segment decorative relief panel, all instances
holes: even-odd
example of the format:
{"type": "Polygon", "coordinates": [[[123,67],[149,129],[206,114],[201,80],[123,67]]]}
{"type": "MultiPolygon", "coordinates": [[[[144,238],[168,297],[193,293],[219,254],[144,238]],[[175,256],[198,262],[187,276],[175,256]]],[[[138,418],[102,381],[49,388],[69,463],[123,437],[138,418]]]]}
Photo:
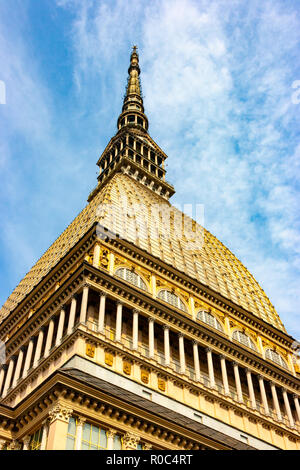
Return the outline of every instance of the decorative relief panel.
{"type": "Polygon", "coordinates": [[[164,392],[166,391],[166,383],[164,379],[160,378],[158,378],[158,389],[164,392]]]}
{"type": "Polygon", "coordinates": [[[141,381],[146,384],[148,384],[149,380],[149,372],[147,370],[141,369],[141,381]]]}
{"type": "Polygon", "coordinates": [[[123,371],[126,375],[130,375],[131,373],[131,363],[127,361],[124,361],[123,364],[123,371]]]}
{"type": "Polygon", "coordinates": [[[86,346],[86,355],[92,358],[94,358],[95,354],[95,345],[91,344],[92,343],[87,343],[86,346]]]}
{"type": "Polygon", "coordinates": [[[109,366],[112,366],[113,365],[113,361],[114,357],[113,354],[109,352],[105,352],[105,364],[109,366]]]}

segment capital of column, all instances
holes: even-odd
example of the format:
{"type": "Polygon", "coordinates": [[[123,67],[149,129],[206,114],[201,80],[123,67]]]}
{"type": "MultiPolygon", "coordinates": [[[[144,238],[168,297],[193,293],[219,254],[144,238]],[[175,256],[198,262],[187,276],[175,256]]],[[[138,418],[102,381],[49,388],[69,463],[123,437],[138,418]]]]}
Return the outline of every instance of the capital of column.
{"type": "Polygon", "coordinates": [[[293,394],[293,399],[299,399],[299,396],[297,394],[293,394]]]}
{"type": "Polygon", "coordinates": [[[207,353],[212,352],[212,349],[208,347],[206,347],[205,350],[207,353]]]}
{"type": "Polygon", "coordinates": [[[141,312],[137,309],[133,309],[133,314],[138,314],[141,312]]]}
{"type": "Polygon", "coordinates": [[[114,429],[110,428],[107,431],[107,436],[108,438],[112,438],[113,439],[117,433],[118,432],[114,429]]]}
{"type": "Polygon", "coordinates": [[[0,450],[2,450],[7,441],[4,439],[0,438],[0,450]]]}
{"type": "Polygon", "coordinates": [[[184,334],[180,332],[179,334],[178,332],[178,337],[180,338],[184,338],[184,334]]]}
{"type": "Polygon", "coordinates": [[[169,330],[170,329],[168,325],[163,325],[163,329],[165,330],[169,330]]]}
{"type": "Polygon", "coordinates": [[[73,410],[72,409],[60,404],[56,404],[49,412],[50,424],[51,424],[56,420],[58,419],[65,422],[68,422],[73,412],[73,410]]]}
{"type": "Polygon", "coordinates": [[[16,440],[12,440],[9,445],[8,448],[10,450],[19,450],[21,446],[19,442],[16,440]]]}
{"type": "Polygon", "coordinates": [[[117,302],[117,306],[120,306],[118,305],[123,306],[123,302],[119,300],[117,302]]]}
{"type": "Polygon", "coordinates": [[[151,446],[153,445],[149,443],[145,443],[143,446],[143,450],[151,450],[153,446],[151,446]]]}
{"type": "Polygon", "coordinates": [[[20,347],[20,351],[22,351],[24,353],[26,350],[26,346],[24,345],[20,347]]]}
{"type": "Polygon", "coordinates": [[[153,322],[154,324],[154,318],[150,317],[148,317],[148,321],[149,323],[153,322]]]}
{"type": "Polygon", "coordinates": [[[90,286],[86,280],[82,285],[83,288],[89,287],[90,286]]]}
{"type": "Polygon", "coordinates": [[[137,445],[138,444],[140,440],[140,436],[130,432],[129,432],[123,436],[123,444],[126,450],[127,449],[136,449],[137,445]]]}
{"type": "Polygon", "coordinates": [[[107,293],[103,291],[100,291],[99,294],[100,297],[107,297],[107,293]]]}
{"type": "Polygon", "coordinates": [[[78,293],[74,293],[73,295],[72,293],[71,300],[76,300],[77,302],[78,297],[78,293]]]}
{"type": "Polygon", "coordinates": [[[86,418],[82,416],[78,416],[77,418],[76,416],[76,421],[77,425],[82,426],[83,426],[86,421],[86,418]]]}
{"type": "Polygon", "coordinates": [[[28,435],[22,438],[23,446],[27,448],[28,448],[31,440],[31,436],[28,435]]]}
{"type": "Polygon", "coordinates": [[[192,340],[193,345],[199,346],[198,345],[198,341],[196,340],[192,340]]]}
{"type": "Polygon", "coordinates": [[[67,312],[66,311],[66,305],[64,304],[65,305],[61,305],[60,310],[61,311],[67,312]]]}

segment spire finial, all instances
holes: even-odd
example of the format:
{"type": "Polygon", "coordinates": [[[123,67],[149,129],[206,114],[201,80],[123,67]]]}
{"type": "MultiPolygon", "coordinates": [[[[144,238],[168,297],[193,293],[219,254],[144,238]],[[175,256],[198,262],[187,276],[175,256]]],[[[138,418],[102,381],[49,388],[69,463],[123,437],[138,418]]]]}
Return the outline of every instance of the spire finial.
{"type": "Polygon", "coordinates": [[[141,92],[139,59],[137,51],[137,45],[133,45],[130,57],[130,65],[128,71],[128,78],[125,96],[121,114],[118,119],[118,129],[127,125],[137,126],[147,131],[148,127],[148,120],[144,112],[143,100],[141,92]]]}

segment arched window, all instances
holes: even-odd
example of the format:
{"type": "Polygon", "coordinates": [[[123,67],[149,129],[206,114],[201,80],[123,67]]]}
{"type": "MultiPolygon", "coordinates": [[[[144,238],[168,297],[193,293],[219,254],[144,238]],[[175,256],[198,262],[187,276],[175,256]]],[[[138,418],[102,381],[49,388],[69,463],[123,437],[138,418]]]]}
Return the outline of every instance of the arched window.
{"type": "Polygon", "coordinates": [[[269,349],[268,348],[265,352],[265,357],[275,363],[288,370],[288,367],[285,361],[280,354],[273,350],[269,349]]]}
{"type": "Polygon", "coordinates": [[[197,312],[197,319],[205,323],[222,332],[224,331],[222,326],[220,322],[210,313],[206,311],[201,311],[197,312]]]}
{"type": "Polygon", "coordinates": [[[139,288],[143,290],[148,290],[146,284],[142,278],[136,273],[132,271],[127,268],[119,268],[115,273],[115,275],[130,283],[139,288]]]}
{"type": "Polygon", "coordinates": [[[252,339],[243,332],[239,330],[235,330],[232,337],[235,340],[249,348],[253,349],[253,350],[257,351],[257,349],[252,339]]]}
{"type": "Polygon", "coordinates": [[[171,292],[165,289],[161,290],[160,290],[158,294],[158,298],[172,305],[177,308],[186,312],[187,312],[187,309],[184,303],[178,296],[171,292]]]}

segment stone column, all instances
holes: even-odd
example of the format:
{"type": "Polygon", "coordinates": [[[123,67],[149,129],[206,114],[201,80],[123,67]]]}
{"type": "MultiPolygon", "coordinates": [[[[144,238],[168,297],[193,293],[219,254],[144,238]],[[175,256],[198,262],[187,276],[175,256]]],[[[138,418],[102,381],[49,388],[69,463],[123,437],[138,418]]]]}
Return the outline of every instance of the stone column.
{"type": "Polygon", "coordinates": [[[278,399],[276,387],[274,383],[270,382],[271,389],[273,401],[273,404],[276,411],[278,421],[282,421],[282,416],[280,407],[278,399]]]}
{"type": "Polygon", "coordinates": [[[42,327],[39,332],[37,343],[36,345],[34,358],[33,367],[36,367],[41,356],[41,353],[43,341],[44,335],[45,327],[42,327]]]}
{"type": "Polygon", "coordinates": [[[43,422],[43,425],[42,436],[40,450],[46,450],[47,445],[47,441],[49,430],[49,424],[48,419],[43,422]]]}
{"type": "Polygon", "coordinates": [[[75,446],[75,450],[81,450],[81,445],[83,428],[86,418],[82,417],[78,417],[76,421],[76,435],[75,446]]]}
{"type": "Polygon", "coordinates": [[[196,340],[193,340],[193,355],[194,361],[195,377],[196,381],[200,381],[200,376],[201,378],[200,371],[200,366],[199,355],[198,344],[196,340]]]}
{"type": "Polygon", "coordinates": [[[30,450],[30,444],[31,438],[30,436],[26,436],[22,439],[23,445],[23,449],[21,450],[26,451],[30,450]]]}
{"type": "Polygon", "coordinates": [[[149,327],[149,332],[148,330],[149,336],[149,357],[152,358],[154,357],[154,319],[149,317],[148,319],[149,327]]]}
{"type": "Polygon", "coordinates": [[[256,409],[256,399],[253,384],[251,372],[249,369],[246,369],[247,382],[248,386],[249,395],[251,406],[254,409],[256,409]]]}
{"type": "Polygon", "coordinates": [[[133,433],[129,432],[123,436],[123,450],[136,450],[140,439],[140,437],[133,433]]]}
{"type": "MultiPolygon", "coordinates": [[[[15,371],[13,379],[12,387],[15,387],[20,377],[21,368],[23,360],[24,354],[24,347],[22,346],[19,351],[19,353],[15,371]]],[[[1,383],[0,385],[0,391],[1,389],[1,383]]]]}
{"type": "Polygon", "coordinates": [[[165,361],[165,365],[168,366],[170,365],[170,348],[169,331],[169,327],[166,325],[163,326],[164,332],[164,351],[165,361]]]}
{"type": "Polygon", "coordinates": [[[215,388],[215,383],[214,372],[212,355],[212,351],[210,348],[206,348],[207,357],[208,369],[209,374],[210,386],[211,388],[215,388]]]}
{"type": "Polygon", "coordinates": [[[269,408],[266,394],[265,389],[263,377],[259,375],[258,377],[260,390],[261,396],[261,397],[263,404],[264,410],[266,415],[269,415],[269,408]]]}
{"type": "Polygon", "coordinates": [[[300,408],[298,396],[295,393],[293,396],[294,401],[297,414],[297,418],[299,423],[300,423],[300,408]]]}
{"type": "Polygon", "coordinates": [[[180,373],[185,373],[186,369],[185,355],[184,344],[184,338],[183,334],[179,333],[178,338],[179,336],[179,350],[180,368],[180,373]]]}
{"type": "Polygon", "coordinates": [[[224,390],[224,392],[226,396],[230,396],[229,386],[228,379],[226,364],[226,360],[224,356],[220,356],[220,362],[221,366],[222,378],[224,390]]]}
{"type": "Polygon", "coordinates": [[[240,378],[238,364],[235,362],[233,362],[234,373],[235,379],[236,388],[237,392],[238,400],[241,404],[243,401],[243,396],[242,391],[240,378]]]}
{"type": "Polygon", "coordinates": [[[107,450],[113,450],[114,448],[114,439],[117,432],[116,430],[112,429],[108,429],[107,434],[107,450]]]}
{"type": "Polygon", "coordinates": [[[290,426],[293,427],[294,427],[295,423],[294,424],[294,419],[292,414],[290,405],[287,393],[288,392],[284,389],[282,389],[283,396],[285,408],[288,418],[290,426]]]}
{"type": "Polygon", "coordinates": [[[63,332],[65,319],[65,307],[62,307],[60,313],[59,321],[58,326],[57,333],[56,337],[55,346],[58,346],[60,343],[63,336],[63,332]]]}
{"type": "Polygon", "coordinates": [[[7,392],[10,387],[12,377],[15,361],[15,356],[12,356],[9,362],[8,369],[6,376],[6,377],[2,394],[2,396],[5,396],[7,392]]]}
{"type": "Polygon", "coordinates": [[[122,312],[123,304],[120,302],[117,303],[116,323],[116,338],[115,336],[116,341],[121,342],[122,334],[122,312]]]}
{"type": "Polygon", "coordinates": [[[101,291],[100,296],[99,310],[98,321],[98,332],[102,332],[104,331],[105,323],[105,312],[106,298],[106,294],[102,292],[101,291]]]}
{"type": "Polygon", "coordinates": [[[100,245],[98,244],[96,244],[94,248],[93,259],[93,266],[97,268],[99,268],[100,256],[100,245]]]}
{"type": "Polygon", "coordinates": [[[5,373],[7,369],[7,365],[6,364],[2,364],[2,366],[0,372],[0,393],[1,395],[1,391],[5,376],[5,373]]]}
{"type": "Polygon", "coordinates": [[[71,304],[69,318],[67,332],[68,335],[71,334],[75,323],[75,319],[77,300],[77,296],[75,295],[72,297],[71,304]]]}
{"type": "Polygon", "coordinates": [[[32,338],[29,342],[27,349],[27,351],[25,361],[22,378],[25,378],[29,369],[30,366],[33,349],[33,340],[32,338]]]}
{"type": "Polygon", "coordinates": [[[45,358],[49,355],[52,343],[54,328],[54,321],[52,318],[49,322],[47,336],[45,348],[44,355],[45,358]]]}
{"type": "Polygon", "coordinates": [[[139,313],[137,309],[133,310],[133,329],[132,346],[134,350],[137,350],[138,348],[138,321],[139,313]]]}
{"type": "Polygon", "coordinates": [[[80,316],[80,323],[86,324],[86,321],[87,308],[88,300],[89,287],[86,283],[83,288],[81,305],[80,316]]]}
{"type": "Polygon", "coordinates": [[[69,419],[72,414],[73,410],[61,404],[56,404],[49,412],[50,421],[48,437],[47,442],[47,450],[65,450],[66,446],[66,441],[69,419]]]}

